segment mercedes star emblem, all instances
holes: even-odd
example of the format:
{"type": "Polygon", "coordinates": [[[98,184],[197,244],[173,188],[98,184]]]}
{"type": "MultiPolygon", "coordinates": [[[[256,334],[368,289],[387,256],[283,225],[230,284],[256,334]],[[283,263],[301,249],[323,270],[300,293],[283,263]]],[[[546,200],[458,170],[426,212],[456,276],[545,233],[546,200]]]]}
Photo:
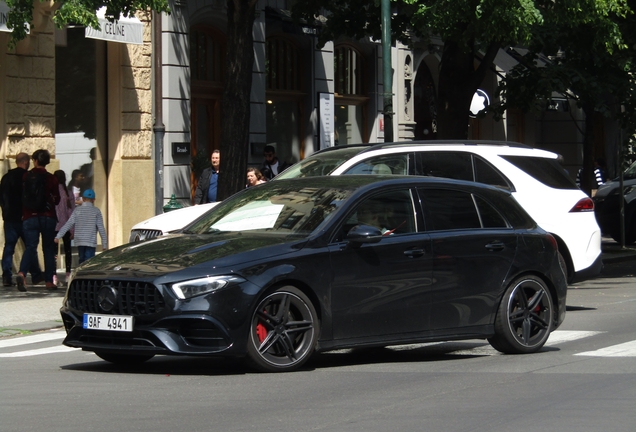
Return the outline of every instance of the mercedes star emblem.
{"type": "Polygon", "coordinates": [[[98,291],[97,300],[100,307],[104,312],[111,312],[117,303],[118,293],[116,289],[111,286],[105,285],[98,291]]]}

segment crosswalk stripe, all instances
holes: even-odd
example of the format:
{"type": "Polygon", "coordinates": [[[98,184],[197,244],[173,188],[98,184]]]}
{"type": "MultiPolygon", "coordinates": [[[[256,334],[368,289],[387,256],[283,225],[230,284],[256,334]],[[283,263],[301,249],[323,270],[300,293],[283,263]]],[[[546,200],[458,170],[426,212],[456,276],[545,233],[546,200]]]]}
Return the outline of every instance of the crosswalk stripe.
{"type": "Polygon", "coordinates": [[[53,347],[16,352],[12,353],[0,353],[0,358],[9,358],[24,357],[40,355],[55,353],[69,352],[70,351],[79,350],[79,348],[75,348],[63,346],[55,346],[53,347]]]}
{"type": "Polygon", "coordinates": [[[0,348],[10,347],[23,345],[42,342],[47,341],[59,339],[63,339],[67,334],[63,331],[58,331],[60,330],[54,332],[31,335],[22,337],[18,337],[4,340],[0,340],[0,348]]]}
{"type": "Polygon", "coordinates": [[[580,356],[610,357],[636,357],[636,341],[631,341],[624,343],[620,344],[611,346],[593,351],[589,351],[575,354],[575,355],[580,356]]]}
{"type": "Polygon", "coordinates": [[[549,338],[546,344],[548,346],[555,344],[567,342],[593,336],[598,334],[605,333],[601,331],[576,331],[556,330],[551,333],[549,338]]]}

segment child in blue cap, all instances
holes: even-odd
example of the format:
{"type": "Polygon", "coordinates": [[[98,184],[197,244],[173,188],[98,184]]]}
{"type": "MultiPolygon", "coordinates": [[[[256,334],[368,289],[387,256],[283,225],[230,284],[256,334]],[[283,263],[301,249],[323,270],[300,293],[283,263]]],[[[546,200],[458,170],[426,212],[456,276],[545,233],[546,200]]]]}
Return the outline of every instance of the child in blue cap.
{"type": "Polygon", "coordinates": [[[108,249],[108,241],[101,211],[94,206],[95,196],[94,190],[90,189],[86,189],[82,194],[82,205],[75,208],[71,216],[64,226],[59,231],[54,241],[57,244],[62,237],[75,225],[74,241],[78,249],[80,264],[90,258],[94,257],[97,244],[97,232],[99,231],[104,251],[108,249]]]}

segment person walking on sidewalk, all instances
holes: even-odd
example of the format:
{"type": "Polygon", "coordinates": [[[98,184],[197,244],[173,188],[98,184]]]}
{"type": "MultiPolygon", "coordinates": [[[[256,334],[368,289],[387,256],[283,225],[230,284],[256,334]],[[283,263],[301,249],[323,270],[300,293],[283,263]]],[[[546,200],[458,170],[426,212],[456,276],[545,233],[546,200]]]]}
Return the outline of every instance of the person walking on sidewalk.
{"type": "Polygon", "coordinates": [[[97,241],[97,232],[99,232],[101,238],[104,251],[108,249],[108,241],[101,211],[94,206],[95,196],[95,192],[91,189],[87,189],[82,194],[82,198],[83,202],[81,206],[76,207],[69,219],[59,231],[54,240],[57,244],[71,228],[75,227],[74,240],[78,248],[79,260],[80,264],[89,259],[95,256],[97,241]]]}
{"type": "MultiPolygon", "coordinates": [[[[2,178],[0,182],[0,206],[2,210],[4,225],[4,231],[5,241],[2,258],[3,284],[6,287],[14,286],[12,275],[13,259],[17,243],[21,238],[26,245],[23,232],[22,221],[22,180],[30,165],[30,156],[26,153],[21,152],[16,157],[16,167],[8,171],[2,178]]],[[[32,283],[38,283],[44,280],[39,266],[39,262],[34,262],[31,271],[32,283]]]]}
{"type": "Polygon", "coordinates": [[[44,149],[39,149],[34,152],[31,158],[35,166],[29,171],[24,173],[22,187],[22,223],[26,250],[21,260],[19,272],[16,277],[16,283],[19,291],[26,291],[25,284],[25,275],[38,260],[37,249],[41,235],[45,267],[44,278],[47,289],[57,289],[57,285],[52,281],[56,271],[55,252],[56,246],[54,242],[55,234],[55,226],[57,221],[55,207],[60,201],[58,180],[54,175],[46,171],[46,167],[50,162],[50,153],[44,149]]]}
{"type": "MultiPolygon", "coordinates": [[[[69,191],[66,186],[66,177],[65,172],[61,170],[54,171],[54,174],[59,182],[59,191],[61,199],[59,203],[56,207],[57,222],[55,230],[57,234],[64,225],[69,219],[73,212],[75,207],[75,198],[72,192],[69,191]]],[[[72,254],[71,241],[75,231],[72,229],[63,236],[63,245],[65,261],[66,275],[66,280],[68,280],[71,271],[72,259],[72,254]]]]}

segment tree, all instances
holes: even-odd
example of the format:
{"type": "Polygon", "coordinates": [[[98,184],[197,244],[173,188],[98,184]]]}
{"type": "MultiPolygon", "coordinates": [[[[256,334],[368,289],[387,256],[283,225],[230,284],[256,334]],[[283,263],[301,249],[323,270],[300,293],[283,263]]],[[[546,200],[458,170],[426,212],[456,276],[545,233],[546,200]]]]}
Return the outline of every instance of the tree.
{"type": "Polygon", "coordinates": [[[581,188],[589,194],[596,186],[594,177],[595,139],[596,117],[614,118],[621,121],[624,128],[634,134],[636,126],[630,116],[621,113],[621,106],[632,106],[636,104],[632,74],[633,45],[636,41],[631,36],[634,21],[633,14],[624,1],[604,1],[590,0],[577,3],[557,2],[545,5],[545,21],[534,29],[534,36],[527,53],[501,84],[499,91],[503,103],[498,109],[499,113],[510,107],[516,107],[528,112],[534,108],[543,109],[556,92],[574,101],[583,110],[586,119],[583,134],[583,166],[581,178],[581,188]],[[538,66],[540,57],[544,59],[543,65],[538,66]]]}
{"type": "Polygon", "coordinates": [[[220,144],[221,162],[218,195],[218,199],[224,199],[245,187],[249,141],[250,111],[250,96],[252,84],[252,73],[254,58],[253,38],[252,34],[255,17],[256,0],[227,0],[227,19],[228,23],[227,32],[226,78],[221,105],[221,140],[220,144]]]}
{"type": "MultiPolygon", "coordinates": [[[[69,24],[81,25],[99,28],[99,22],[95,12],[102,7],[106,7],[106,18],[110,20],[116,20],[120,15],[127,16],[133,15],[137,10],[145,10],[149,8],[158,12],[169,12],[167,0],[55,0],[55,5],[60,7],[54,10],[53,20],[59,28],[69,24]]],[[[4,0],[9,8],[7,20],[7,27],[13,30],[9,43],[11,47],[26,37],[29,24],[33,22],[33,10],[34,0],[4,0]]]]}
{"type": "MultiPolygon", "coordinates": [[[[394,38],[410,45],[416,39],[427,41],[431,35],[440,36],[444,43],[439,74],[437,98],[437,136],[441,139],[466,139],[468,134],[469,110],[472,98],[490,68],[499,49],[504,46],[529,43],[535,25],[541,23],[543,18],[537,1],[530,0],[402,0],[393,2],[399,12],[391,17],[391,26],[394,38]]],[[[380,5],[363,0],[352,0],[344,3],[339,0],[299,0],[292,9],[295,19],[312,20],[322,12],[327,15],[319,40],[321,44],[342,36],[359,39],[365,36],[371,36],[377,40],[381,38],[380,15],[380,5]]]]}

